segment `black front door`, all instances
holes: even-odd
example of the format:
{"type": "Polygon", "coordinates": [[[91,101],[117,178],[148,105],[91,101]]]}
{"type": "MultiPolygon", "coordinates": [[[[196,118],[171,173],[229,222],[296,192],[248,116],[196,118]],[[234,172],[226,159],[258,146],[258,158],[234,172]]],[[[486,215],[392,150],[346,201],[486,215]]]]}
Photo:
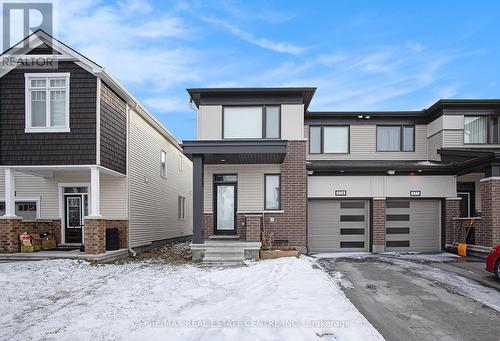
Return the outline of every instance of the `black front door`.
{"type": "Polygon", "coordinates": [[[214,181],[214,212],[215,210],[214,219],[214,234],[225,234],[227,235],[236,234],[236,200],[237,186],[234,182],[236,176],[229,175],[231,176],[215,176],[214,181]]]}
{"type": "Polygon", "coordinates": [[[82,243],[83,216],[83,201],[84,197],[81,195],[65,195],[65,243],[82,243]]]}

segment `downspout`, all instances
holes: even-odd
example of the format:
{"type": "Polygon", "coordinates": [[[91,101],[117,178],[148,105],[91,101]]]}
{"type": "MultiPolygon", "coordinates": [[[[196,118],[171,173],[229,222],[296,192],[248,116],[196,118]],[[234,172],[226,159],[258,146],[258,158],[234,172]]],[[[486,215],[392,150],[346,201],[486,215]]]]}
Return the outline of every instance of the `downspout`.
{"type": "MultiPolygon", "coordinates": [[[[126,162],[127,182],[127,203],[128,227],[127,231],[128,235],[127,240],[128,238],[128,250],[129,254],[135,257],[136,253],[131,247],[131,225],[130,202],[130,108],[127,102],[126,106],[127,134],[127,151],[126,156],[127,164],[126,162]]],[[[137,102],[135,106],[137,107],[137,102]]]]}

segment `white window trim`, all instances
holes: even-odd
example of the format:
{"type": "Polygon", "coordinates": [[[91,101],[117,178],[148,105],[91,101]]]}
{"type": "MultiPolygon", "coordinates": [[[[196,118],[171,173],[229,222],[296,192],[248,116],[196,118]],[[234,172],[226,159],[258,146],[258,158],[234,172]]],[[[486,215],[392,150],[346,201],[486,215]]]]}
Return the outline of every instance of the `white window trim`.
{"type": "MultiPolygon", "coordinates": [[[[41,201],[40,197],[16,197],[15,199],[15,203],[22,202],[35,202],[36,204],[36,219],[40,219],[41,218],[40,205],[40,201],[41,201]]],[[[0,198],[0,202],[6,203],[5,202],[5,198],[0,198]]]]}
{"type": "Polygon", "coordinates": [[[160,177],[166,179],[167,179],[168,175],[168,155],[166,151],[162,149],[160,153],[160,177]],[[162,160],[163,152],[165,155],[165,164],[163,167],[162,160]],[[162,171],[164,170],[165,175],[162,174],[162,171]]]}
{"type": "Polygon", "coordinates": [[[182,195],[178,194],[178,220],[181,221],[185,221],[186,219],[186,197],[182,195]],[[180,206],[180,204],[182,201],[182,206],[180,206]],[[180,199],[182,198],[183,200],[180,199]]]}
{"type": "MultiPolygon", "coordinates": [[[[58,132],[70,132],[69,111],[70,85],[70,73],[25,73],[25,133],[35,133],[58,132]],[[31,127],[31,117],[30,113],[31,109],[30,90],[30,78],[47,78],[48,83],[51,78],[63,78],[66,80],[65,117],[65,121],[66,125],[63,127],[31,127]]],[[[50,96],[46,96],[47,108],[46,113],[47,117],[46,124],[50,124],[50,109],[49,111],[50,96]]]]}
{"type": "Polygon", "coordinates": [[[184,168],[183,156],[181,155],[179,155],[178,165],[179,171],[183,172],[184,168]]]}

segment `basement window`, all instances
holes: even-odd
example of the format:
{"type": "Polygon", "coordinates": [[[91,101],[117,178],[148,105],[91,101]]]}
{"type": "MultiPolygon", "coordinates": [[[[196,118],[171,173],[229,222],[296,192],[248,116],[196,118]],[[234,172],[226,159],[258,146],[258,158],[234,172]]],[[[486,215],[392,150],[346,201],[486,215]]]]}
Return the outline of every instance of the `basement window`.
{"type": "Polygon", "coordinates": [[[25,132],[29,133],[46,132],[70,132],[69,119],[69,93],[70,73],[25,73],[25,132]]]}

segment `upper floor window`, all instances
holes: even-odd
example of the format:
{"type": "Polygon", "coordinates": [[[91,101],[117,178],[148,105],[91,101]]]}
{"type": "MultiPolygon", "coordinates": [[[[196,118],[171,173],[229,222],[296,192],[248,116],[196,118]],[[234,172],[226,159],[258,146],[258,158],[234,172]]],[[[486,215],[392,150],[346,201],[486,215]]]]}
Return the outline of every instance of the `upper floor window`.
{"type": "Polygon", "coordinates": [[[464,144],[500,144],[500,116],[489,116],[485,115],[483,116],[465,116],[464,121],[464,144]]]}
{"type": "Polygon", "coordinates": [[[163,150],[161,150],[161,156],[160,173],[161,177],[166,178],[167,176],[167,153],[163,150]]]}
{"type": "Polygon", "coordinates": [[[26,122],[25,129],[26,132],[70,132],[69,119],[69,83],[70,73],[52,73],[48,74],[40,73],[27,73],[25,76],[25,108],[26,112],[25,117],[26,122]]]}
{"type": "Polygon", "coordinates": [[[310,126],[309,133],[309,148],[311,154],[328,153],[349,153],[350,131],[349,126],[310,126]]]}
{"type": "Polygon", "coordinates": [[[377,136],[376,140],[377,146],[377,151],[398,151],[411,152],[415,151],[415,126],[377,126],[377,136]]]}
{"type": "Polygon", "coordinates": [[[276,139],[280,139],[280,120],[281,122],[280,106],[229,106],[223,108],[223,138],[255,138],[276,139]]]}

